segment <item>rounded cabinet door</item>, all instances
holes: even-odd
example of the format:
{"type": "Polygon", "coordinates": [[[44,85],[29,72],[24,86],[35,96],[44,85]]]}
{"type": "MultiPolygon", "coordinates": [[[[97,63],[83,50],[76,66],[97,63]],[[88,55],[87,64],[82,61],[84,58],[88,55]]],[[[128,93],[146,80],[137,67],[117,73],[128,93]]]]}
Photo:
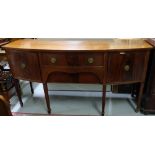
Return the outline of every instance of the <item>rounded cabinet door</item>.
{"type": "Polygon", "coordinates": [[[134,51],[136,52],[127,52],[109,53],[108,56],[108,63],[107,78],[107,82],[112,83],[127,82],[138,81],[142,81],[143,79],[144,72],[145,60],[146,52],[142,52],[136,51],[138,52],[134,51]]]}
{"type": "Polygon", "coordinates": [[[7,50],[7,54],[9,63],[12,73],[14,77],[15,78],[20,79],[33,81],[40,82],[41,80],[41,78],[39,66],[39,62],[38,57],[36,53],[26,52],[25,53],[20,51],[12,51],[12,49],[9,53],[7,50]]]}

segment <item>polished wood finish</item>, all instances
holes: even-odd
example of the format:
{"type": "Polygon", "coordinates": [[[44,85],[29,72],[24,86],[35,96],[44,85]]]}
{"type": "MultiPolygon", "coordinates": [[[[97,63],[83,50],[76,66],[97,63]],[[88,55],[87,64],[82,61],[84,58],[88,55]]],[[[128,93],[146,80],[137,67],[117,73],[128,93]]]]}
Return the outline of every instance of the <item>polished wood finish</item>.
{"type": "Polygon", "coordinates": [[[26,51],[24,54],[23,52],[21,53],[18,51],[13,51],[14,54],[12,54],[12,49],[11,52],[8,50],[7,51],[7,56],[10,63],[9,63],[13,76],[17,78],[15,79],[19,79],[31,81],[41,82],[41,77],[39,69],[39,65],[38,56],[37,57],[36,53],[31,53],[27,54],[26,51]]]}
{"type": "Polygon", "coordinates": [[[75,53],[66,53],[62,52],[56,53],[58,52],[53,53],[50,52],[46,53],[40,53],[39,57],[42,64],[40,65],[49,66],[80,66],[103,66],[104,62],[104,54],[100,53],[88,53],[90,52],[84,53],[79,53],[81,52],[75,53]]]}
{"type": "Polygon", "coordinates": [[[48,93],[48,88],[47,83],[43,83],[43,85],[45,96],[47,107],[49,115],[51,113],[50,102],[50,101],[48,93]]]}
{"type": "Polygon", "coordinates": [[[102,110],[101,115],[104,116],[105,114],[105,105],[106,99],[105,101],[106,97],[106,86],[107,85],[103,84],[102,93],[102,110]]]}
{"type": "Polygon", "coordinates": [[[49,114],[51,112],[47,84],[49,82],[60,82],[83,83],[99,83],[103,84],[102,112],[102,115],[104,115],[105,100],[106,87],[105,86],[107,83],[112,84],[118,84],[139,83],[141,84],[141,88],[139,92],[139,96],[137,106],[137,111],[139,111],[140,107],[141,98],[143,90],[143,85],[145,78],[150,50],[153,47],[141,39],[135,39],[129,40],[125,39],[101,40],[55,40],[51,41],[41,40],[32,40],[26,39],[24,40],[19,40],[2,47],[6,50],[9,61],[10,66],[12,70],[13,76],[18,79],[22,79],[31,81],[42,82],[43,84],[48,111],[49,114]]]}
{"type": "Polygon", "coordinates": [[[144,80],[145,72],[144,70],[146,65],[147,65],[148,55],[149,51],[136,51],[132,52],[126,52],[114,53],[110,53],[108,56],[108,64],[107,81],[109,83],[116,83],[134,81],[142,81],[144,80]],[[145,60],[146,58],[147,60],[145,60]]]}
{"type": "Polygon", "coordinates": [[[21,91],[19,81],[18,79],[14,79],[14,83],[17,94],[21,107],[23,107],[23,104],[21,96],[21,91]]]}
{"type": "Polygon", "coordinates": [[[102,67],[42,67],[42,81],[45,82],[65,82],[65,79],[70,79],[70,81],[66,81],[67,82],[79,83],[80,80],[82,83],[89,82],[87,81],[91,79],[88,79],[86,78],[86,76],[90,76],[88,77],[95,80],[94,82],[95,84],[97,80],[97,83],[102,83],[102,81],[104,74],[104,68],[102,67]],[[85,78],[87,79],[85,80],[84,80],[85,78]]]}
{"type": "MultiPolygon", "coordinates": [[[[0,95],[4,97],[4,99],[8,102],[10,102],[10,100],[17,92],[17,95],[19,99],[20,102],[19,102],[22,107],[23,105],[23,103],[21,97],[21,88],[19,82],[20,81],[16,79],[12,85],[12,87],[6,91],[4,91],[0,92],[0,95]]],[[[6,65],[2,66],[1,65],[2,64],[7,64],[8,62],[8,61],[5,51],[2,51],[0,50],[0,66],[3,71],[10,71],[10,69],[4,69],[4,66],[6,65]]],[[[31,93],[33,94],[34,92],[32,84],[32,82],[30,82],[31,93]]],[[[17,40],[16,38],[15,40],[17,40]]]]}
{"type": "Polygon", "coordinates": [[[64,39],[65,40],[61,39],[54,40],[56,39],[50,40],[36,40],[28,39],[24,39],[22,40],[18,40],[3,46],[3,48],[20,49],[26,49],[28,53],[29,52],[32,52],[32,50],[40,50],[40,52],[50,51],[57,50],[57,52],[67,51],[70,52],[76,51],[76,52],[80,51],[87,52],[87,51],[91,52],[95,51],[102,52],[103,54],[104,50],[106,53],[107,51],[111,52],[111,50],[116,50],[114,51],[121,50],[141,49],[149,49],[153,47],[141,39],[113,39],[109,40],[99,39],[74,39],[70,40],[64,39]]]}

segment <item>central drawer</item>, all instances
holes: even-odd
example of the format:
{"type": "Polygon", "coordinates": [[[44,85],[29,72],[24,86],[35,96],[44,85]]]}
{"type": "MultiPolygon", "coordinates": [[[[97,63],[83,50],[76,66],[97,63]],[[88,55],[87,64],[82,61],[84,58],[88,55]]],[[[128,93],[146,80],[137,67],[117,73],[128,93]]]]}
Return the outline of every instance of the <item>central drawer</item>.
{"type": "Polygon", "coordinates": [[[39,55],[40,63],[42,71],[42,77],[43,81],[54,82],[64,82],[83,83],[102,83],[102,81],[104,74],[104,54],[102,53],[81,52],[80,52],[77,51],[73,52],[45,52],[41,53],[40,51],[39,55]]]}
{"type": "Polygon", "coordinates": [[[40,53],[40,55],[39,56],[41,65],[46,66],[103,66],[104,64],[104,54],[102,53],[86,53],[88,52],[80,53],[76,52],[72,53],[73,52],[60,53],[62,52],[52,53],[48,52],[46,53],[40,53]]]}

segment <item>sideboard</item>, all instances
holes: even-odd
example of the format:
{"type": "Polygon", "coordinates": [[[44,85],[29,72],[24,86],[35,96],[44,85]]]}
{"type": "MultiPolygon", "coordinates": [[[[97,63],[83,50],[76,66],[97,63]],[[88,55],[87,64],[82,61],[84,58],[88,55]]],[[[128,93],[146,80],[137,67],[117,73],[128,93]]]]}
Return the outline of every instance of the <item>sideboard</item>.
{"type": "Polygon", "coordinates": [[[152,46],[143,40],[141,39],[114,39],[110,40],[100,39],[87,39],[59,40],[61,39],[53,40],[41,40],[24,39],[20,40],[17,40],[2,47],[6,52],[11,70],[14,78],[18,79],[27,80],[33,82],[39,82],[43,83],[44,92],[47,105],[48,113],[51,113],[50,100],[49,101],[48,88],[47,83],[51,82],[66,83],[99,83],[103,85],[102,109],[101,114],[104,115],[105,102],[106,92],[106,84],[122,84],[139,83],[140,85],[139,94],[137,102],[137,106],[136,111],[139,112],[141,105],[141,101],[144,85],[148,63],[149,56],[152,46]]]}

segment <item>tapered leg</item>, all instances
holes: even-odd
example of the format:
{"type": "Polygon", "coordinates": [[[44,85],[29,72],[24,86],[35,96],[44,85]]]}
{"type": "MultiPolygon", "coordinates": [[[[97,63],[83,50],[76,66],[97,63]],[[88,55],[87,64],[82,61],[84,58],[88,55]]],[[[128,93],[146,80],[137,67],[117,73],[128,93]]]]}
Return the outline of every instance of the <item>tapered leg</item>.
{"type": "Polygon", "coordinates": [[[23,107],[23,101],[22,103],[21,93],[19,81],[18,79],[14,79],[14,83],[17,95],[20,102],[21,107],[23,107]]]}
{"type": "Polygon", "coordinates": [[[49,98],[48,91],[47,83],[43,83],[43,85],[45,96],[47,107],[49,115],[51,113],[50,102],[49,98]]]}
{"type": "Polygon", "coordinates": [[[105,105],[106,99],[106,86],[107,85],[103,84],[102,97],[102,116],[104,116],[105,105]]]}
{"type": "Polygon", "coordinates": [[[142,95],[143,93],[144,83],[140,83],[140,87],[138,96],[137,105],[136,112],[139,112],[140,111],[141,103],[142,95]]]}
{"type": "Polygon", "coordinates": [[[133,97],[134,99],[135,93],[135,84],[132,84],[131,97],[133,97]]]}
{"type": "Polygon", "coordinates": [[[23,93],[22,91],[20,83],[19,85],[20,81],[18,79],[18,84],[21,97],[23,93]]]}
{"type": "Polygon", "coordinates": [[[34,94],[34,90],[33,87],[32,82],[30,82],[31,93],[34,94]]]}

